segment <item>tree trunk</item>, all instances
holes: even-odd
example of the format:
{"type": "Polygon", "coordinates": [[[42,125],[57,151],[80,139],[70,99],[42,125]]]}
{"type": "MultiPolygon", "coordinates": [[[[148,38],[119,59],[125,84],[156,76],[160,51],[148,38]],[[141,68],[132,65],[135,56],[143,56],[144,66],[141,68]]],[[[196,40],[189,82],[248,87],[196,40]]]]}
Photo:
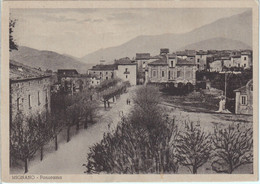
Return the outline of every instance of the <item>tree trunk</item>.
{"type": "Polygon", "coordinates": [[[24,162],[25,166],[24,164],[25,169],[25,173],[29,172],[28,171],[28,160],[29,159],[25,158],[24,162]]]}
{"type": "Polygon", "coordinates": [[[56,133],[55,138],[55,151],[59,150],[58,149],[58,148],[57,135],[56,133]]]}
{"type": "Polygon", "coordinates": [[[79,129],[79,121],[77,121],[76,126],[76,131],[80,130],[79,129]]]}
{"type": "Polygon", "coordinates": [[[106,101],[104,101],[104,107],[106,110],[106,101]]]}
{"type": "Polygon", "coordinates": [[[70,140],[70,126],[68,126],[67,131],[67,142],[71,141],[70,140]]]}
{"type": "Polygon", "coordinates": [[[87,129],[87,122],[88,116],[86,115],[84,123],[84,129],[87,129]]]}
{"type": "Polygon", "coordinates": [[[40,159],[42,162],[43,158],[43,146],[41,146],[40,149],[40,159]]]}
{"type": "Polygon", "coordinates": [[[115,102],[115,96],[113,96],[113,102],[115,102]]]}
{"type": "Polygon", "coordinates": [[[195,166],[193,166],[193,174],[197,174],[197,167],[195,166]]]}
{"type": "Polygon", "coordinates": [[[90,115],[90,122],[93,123],[93,116],[91,112],[90,115]]]}

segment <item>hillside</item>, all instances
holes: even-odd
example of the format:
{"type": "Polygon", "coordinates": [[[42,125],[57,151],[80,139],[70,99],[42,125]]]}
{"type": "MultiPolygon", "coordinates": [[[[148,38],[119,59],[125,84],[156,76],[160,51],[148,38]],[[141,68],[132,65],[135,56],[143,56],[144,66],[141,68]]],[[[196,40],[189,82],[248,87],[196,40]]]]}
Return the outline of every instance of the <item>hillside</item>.
{"type": "Polygon", "coordinates": [[[170,48],[170,52],[175,51],[190,45],[194,43],[200,42],[203,40],[207,40],[220,38],[225,39],[225,45],[220,42],[210,44],[206,44],[204,48],[205,50],[209,49],[228,47],[228,49],[246,49],[252,46],[252,15],[251,11],[246,11],[244,13],[225,18],[220,19],[214,22],[193,30],[193,31],[181,34],[167,34],[151,36],[139,36],[121,45],[104,49],[99,50],[89,54],[80,59],[81,61],[91,63],[98,63],[101,58],[105,58],[107,62],[111,62],[115,59],[127,56],[131,58],[134,57],[137,52],[149,52],[154,55],[159,53],[159,49],[165,47],[170,48]],[[211,48],[212,45],[215,48],[211,48]]]}
{"type": "Polygon", "coordinates": [[[195,49],[198,50],[206,50],[209,48],[213,50],[227,50],[238,49],[238,50],[242,48],[245,49],[251,49],[251,47],[240,41],[233,40],[224,38],[215,38],[211,39],[205,40],[187,45],[186,46],[179,49],[180,50],[190,49],[191,50],[195,49]]]}
{"type": "Polygon", "coordinates": [[[23,46],[19,46],[18,51],[15,50],[10,53],[10,59],[34,68],[39,68],[39,67],[43,70],[49,69],[55,71],[58,69],[76,69],[81,73],[86,73],[87,70],[90,66],[74,58],[67,55],[58,54],[58,53],[50,51],[43,51],[23,46]]]}

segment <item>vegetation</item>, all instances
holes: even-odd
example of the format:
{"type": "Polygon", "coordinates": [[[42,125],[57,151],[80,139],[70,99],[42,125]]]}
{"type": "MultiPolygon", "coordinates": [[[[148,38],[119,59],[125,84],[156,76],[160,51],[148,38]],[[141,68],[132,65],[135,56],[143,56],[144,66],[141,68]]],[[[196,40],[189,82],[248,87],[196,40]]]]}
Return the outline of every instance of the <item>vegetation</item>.
{"type": "Polygon", "coordinates": [[[13,39],[13,34],[12,34],[14,30],[17,19],[12,20],[11,18],[9,21],[9,51],[11,52],[13,50],[18,50],[18,45],[16,43],[14,37],[13,39]]]}
{"type": "Polygon", "coordinates": [[[86,167],[86,173],[98,173],[102,172],[109,173],[167,173],[177,172],[178,168],[178,165],[172,150],[170,142],[174,141],[177,134],[177,128],[175,124],[162,114],[158,105],[159,104],[158,91],[151,87],[147,87],[139,90],[135,99],[137,103],[134,109],[135,109],[128,118],[122,118],[121,122],[114,133],[105,134],[102,141],[91,148],[91,151],[88,155],[88,163],[83,165],[86,167]],[[142,112],[138,111],[142,109],[142,112]]]}
{"type": "Polygon", "coordinates": [[[194,125],[193,122],[190,122],[185,124],[185,130],[179,134],[179,135],[176,141],[177,142],[176,149],[177,153],[177,157],[179,160],[180,164],[188,168],[193,174],[197,174],[197,170],[203,165],[207,162],[210,156],[211,146],[209,136],[210,135],[202,131],[198,125],[194,125]]]}
{"type": "Polygon", "coordinates": [[[212,169],[218,173],[228,173],[230,174],[240,166],[254,162],[253,161],[253,132],[251,128],[246,128],[243,130],[239,127],[239,123],[237,126],[231,125],[224,129],[220,129],[219,127],[215,127],[214,132],[212,136],[213,150],[212,154],[213,160],[212,165],[212,169]]]}

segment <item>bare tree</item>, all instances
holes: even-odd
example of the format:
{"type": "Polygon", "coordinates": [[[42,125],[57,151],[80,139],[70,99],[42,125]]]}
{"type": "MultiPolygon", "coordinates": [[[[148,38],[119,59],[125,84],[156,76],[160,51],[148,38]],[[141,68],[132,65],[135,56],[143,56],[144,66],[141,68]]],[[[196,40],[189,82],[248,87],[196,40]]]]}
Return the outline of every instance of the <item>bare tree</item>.
{"type": "Polygon", "coordinates": [[[253,132],[251,128],[246,128],[242,129],[240,126],[230,125],[226,128],[220,129],[219,127],[215,127],[213,137],[212,135],[213,151],[214,151],[212,155],[213,159],[212,164],[212,169],[218,173],[228,173],[230,174],[239,167],[243,165],[248,164],[253,162],[253,132]]]}
{"type": "Polygon", "coordinates": [[[22,113],[18,113],[15,118],[11,123],[10,140],[10,156],[16,158],[14,159],[22,160],[24,163],[25,173],[29,172],[28,171],[28,159],[32,158],[34,154],[35,154],[39,147],[38,141],[39,137],[36,125],[37,119],[31,116],[29,117],[25,117],[22,113]]]}
{"type": "Polygon", "coordinates": [[[198,126],[194,126],[193,122],[187,122],[185,126],[185,130],[180,132],[180,133],[176,141],[176,150],[178,159],[181,165],[182,165],[188,168],[193,174],[197,174],[197,170],[203,165],[207,162],[210,156],[211,146],[210,142],[209,135],[201,130],[198,126]]]}
{"type": "MultiPolygon", "coordinates": [[[[147,106],[143,106],[144,103],[138,101],[140,105],[136,106],[128,117],[123,117],[120,123],[114,133],[105,134],[101,142],[93,146],[88,156],[87,164],[83,164],[86,168],[86,173],[98,173],[102,172],[111,173],[127,173],[125,174],[134,173],[175,173],[178,169],[178,165],[176,157],[172,149],[171,143],[175,140],[177,133],[177,128],[173,121],[166,118],[165,114],[163,114],[159,106],[154,106],[152,98],[156,96],[150,96],[147,98],[143,98],[146,94],[136,92],[140,95],[144,95],[143,97],[136,97],[136,100],[140,99],[140,100],[144,99],[147,106]],[[144,110],[141,110],[143,107],[148,108],[144,110]],[[142,113],[152,113],[147,115],[142,113]]],[[[149,90],[145,89],[146,93],[150,92],[149,90]]]]}

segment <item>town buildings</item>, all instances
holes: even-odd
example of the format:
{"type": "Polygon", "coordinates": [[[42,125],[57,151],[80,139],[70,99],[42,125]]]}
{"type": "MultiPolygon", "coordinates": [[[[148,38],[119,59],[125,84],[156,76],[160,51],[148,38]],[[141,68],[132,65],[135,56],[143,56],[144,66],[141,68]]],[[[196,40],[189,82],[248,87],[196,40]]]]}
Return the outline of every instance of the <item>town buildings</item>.
{"type": "Polygon", "coordinates": [[[170,84],[170,83],[177,87],[184,84],[189,84],[187,83],[194,85],[196,84],[196,76],[197,66],[195,62],[195,55],[191,57],[188,57],[192,55],[189,55],[185,57],[179,57],[178,55],[172,54],[165,54],[164,56],[159,59],[148,64],[148,82],[153,83],[159,83],[170,84]],[[182,59],[185,58],[187,59],[182,59]]]}
{"type": "Polygon", "coordinates": [[[127,57],[126,58],[122,58],[118,60],[115,61],[115,65],[117,66],[116,74],[117,78],[121,79],[123,81],[129,81],[130,85],[136,85],[137,83],[137,64],[136,62],[131,60],[127,57]]]}
{"type": "Polygon", "coordinates": [[[112,79],[115,77],[115,70],[117,69],[116,65],[112,64],[101,64],[93,66],[89,71],[88,69],[88,74],[92,76],[97,76],[95,77],[100,78],[100,80],[101,82],[105,80],[112,79]]]}
{"type": "Polygon", "coordinates": [[[45,115],[45,113],[51,111],[50,100],[51,102],[51,90],[50,92],[51,84],[51,76],[44,73],[40,71],[21,64],[11,60],[10,63],[10,74],[9,72],[10,78],[10,116],[11,122],[19,112],[26,116],[32,116],[45,115]]]}
{"type": "Polygon", "coordinates": [[[234,90],[235,94],[236,92],[235,105],[235,113],[238,114],[248,114],[252,115],[253,113],[253,80],[250,80],[246,85],[238,89],[234,90]]]}
{"type": "Polygon", "coordinates": [[[85,89],[89,86],[90,80],[88,76],[86,75],[80,74],[74,69],[60,69],[57,71],[58,77],[58,83],[60,86],[60,90],[63,92],[73,94],[73,93],[81,91],[85,89]]]}
{"type": "Polygon", "coordinates": [[[131,85],[136,85],[137,83],[137,68],[138,64],[133,60],[127,57],[116,60],[115,60],[113,64],[109,64],[103,65],[104,64],[93,66],[88,72],[92,79],[94,85],[95,80],[99,79],[100,81],[101,82],[105,80],[113,79],[114,78],[118,78],[122,80],[123,81],[129,81],[131,85]]]}

